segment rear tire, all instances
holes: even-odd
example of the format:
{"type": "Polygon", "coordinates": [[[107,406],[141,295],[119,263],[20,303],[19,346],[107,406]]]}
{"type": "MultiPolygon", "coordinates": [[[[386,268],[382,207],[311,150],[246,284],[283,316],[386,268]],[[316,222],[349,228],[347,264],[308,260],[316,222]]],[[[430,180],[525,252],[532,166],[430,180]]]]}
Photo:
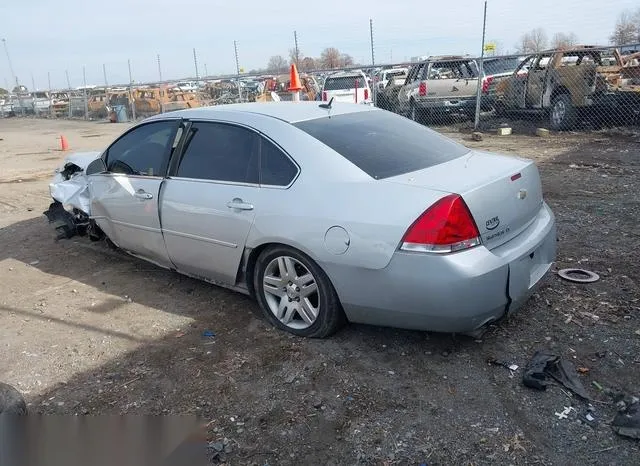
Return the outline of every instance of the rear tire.
{"type": "Polygon", "coordinates": [[[551,129],[558,131],[571,129],[575,125],[577,118],[577,111],[572,102],[571,95],[564,93],[556,96],[553,100],[549,115],[550,125],[551,129]]]}
{"type": "Polygon", "coordinates": [[[314,338],[324,338],[330,336],[346,323],[346,318],[335,290],[326,274],[311,258],[297,250],[287,246],[275,246],[265,249],[256,260],[253,282],[256,298],[266,318],[276,327],[299,336],[314,338]]]}
{"type": "Polygon", "coordinates": [[[425,119],[420,109],[416,107],[415,101],[412,100],[410,104],[410,112],[409,116],[411,120],[415,122],[420,124],[424,124],[425,119]]]}

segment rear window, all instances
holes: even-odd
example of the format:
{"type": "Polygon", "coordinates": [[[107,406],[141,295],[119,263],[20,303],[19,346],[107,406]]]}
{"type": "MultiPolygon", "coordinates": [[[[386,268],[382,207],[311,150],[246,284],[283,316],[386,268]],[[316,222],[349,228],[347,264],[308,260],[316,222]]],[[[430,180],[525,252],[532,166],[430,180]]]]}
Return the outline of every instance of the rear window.
{"type": "Polygon", "coordinates": [[[477,78],[477,68],[475,62],[471,61],[455,61],[451,62],[434,62],[431,66],[428,77],[428,79],[472,79],[477,78]]]}
{"type": "Polygon", "coordinates": [[[346,90],[355,89],[357,81],[357,87],[360,88],[364,87],[366,84],[361,76],[345,76],[343,77],[330,77],[326,78],[324,85],[324,91],[341,90],[346,90]]]}
{"type": "Polygon", "coordinates": [[[518,57],[509,57],[511,58],[497,59],[485,60],[483,63],[483,68],[485,75],[492,75],[506,73],[511,73],[517,68],[521,61],[518,57]]]}
{"type": "Polygon", "coordinates": [[[438,133],[408,119],[387,111],[375,110],[339,115],[294,123],[294,125],[333,149],[374,179],[383,179],[427,168],[462,156],[469,152],[467,148],[443,136],[438,133]]]}

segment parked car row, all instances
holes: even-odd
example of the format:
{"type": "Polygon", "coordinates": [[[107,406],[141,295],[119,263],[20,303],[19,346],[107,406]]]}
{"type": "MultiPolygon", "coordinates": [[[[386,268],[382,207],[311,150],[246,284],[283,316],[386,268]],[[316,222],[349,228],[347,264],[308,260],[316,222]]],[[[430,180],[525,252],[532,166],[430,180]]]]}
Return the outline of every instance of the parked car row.
{"type": "MultiPolygon", "coordinates": [[[[471,116],[475,112],[477,88],[480,77],[480,68],[476,58],[463,56],[441,56],[431,57],[413,66],[408,70],[404,82],[388,81],[386,85],[381,86],[377,99],[378,106],[406,116],[416,121],[422,122],[455,113],[471,116]]],[[[481,79],[482,111],[492,110],[495,100],[495,91],[497,83],[510,75],[520,62],[517,57],[486,58],[483,63],[483,71],[481,79]]]]}
{"type": "Polygon", "coordinates": [[[380,85],[376,100],[376,106],[401,114],[419,122],[438,121],[445,115],[456,114],[472,117],[476,109],[478,86],[480,86],[480,111],[494,111],[499,115],[535,112],[548,117],[550,129],[563,130],[573,127],[581,115],[598,112],[622,124],[638,116],[640,109],[640,66],[634,55],[623,56],[618,49],[589,46],[577,46],[569,49],[547,51],[522,57],[491,57],[483,60],[481,72],[477,59],[463,56],[431,57],[409,68],[405,81],[399,83],[389,79],[385,85],[380,85]]]}

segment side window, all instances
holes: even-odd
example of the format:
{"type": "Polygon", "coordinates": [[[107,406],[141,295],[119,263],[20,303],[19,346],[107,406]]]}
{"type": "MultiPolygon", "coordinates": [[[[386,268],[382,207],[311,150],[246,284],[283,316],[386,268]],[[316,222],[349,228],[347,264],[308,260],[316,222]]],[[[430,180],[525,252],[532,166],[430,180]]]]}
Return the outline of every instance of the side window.
{"type": "Polygon", "coordinates": [[[272,143],[264,138],[261,138],[261,151],[260,184],[274,186],[288,186],[296,175],[298,170],[296,165],[277,147],[272,143]]]}
{"type": "Polygon", "coordinates": [[[168,162],[169,146],[173,144],[177,121],[161,121],[141,126],[129,132],[115,142],[108,148],[106,157],[107,171],[115,173],[121,173],[130,175],[163,176],[168,162]]]}
{"type": "Polygon", "coordinates": [[[536,62],[533,69],[535,71],[540,71],[545,70],[551,58],[551,55],[541,55],[536,62]]]}
{"type": "Polygon", "coordinates": [[[527,73],[531,67],[533,62],[535,58],[535,56],[531,56],[522,61],[516,69],[516,73],[519,74],[523,73],[527,73]]]}
{"type": "Polygon", "coordinates": [[[176,174],[179,177],[220,181],[258,184],[259,154],[258,148],[259,138],[254,132],[238,126],[216,123],[194,122],[187,137],[186,146],[176,174]]]}

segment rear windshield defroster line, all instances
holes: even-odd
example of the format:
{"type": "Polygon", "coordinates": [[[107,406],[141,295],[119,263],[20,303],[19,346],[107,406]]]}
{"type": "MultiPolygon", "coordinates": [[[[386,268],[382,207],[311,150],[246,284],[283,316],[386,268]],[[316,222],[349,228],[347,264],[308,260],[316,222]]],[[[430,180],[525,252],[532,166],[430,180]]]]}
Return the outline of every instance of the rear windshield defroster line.
{"type": "Polygon", "coordinates": [[[336,151],[374,179],[383,179],[423,169],[449,161],[467,154],[469,149],[451,140],[428,128],[403,117],[383,110],[351,113],[298,122],[295,126],[336,151]]]}

